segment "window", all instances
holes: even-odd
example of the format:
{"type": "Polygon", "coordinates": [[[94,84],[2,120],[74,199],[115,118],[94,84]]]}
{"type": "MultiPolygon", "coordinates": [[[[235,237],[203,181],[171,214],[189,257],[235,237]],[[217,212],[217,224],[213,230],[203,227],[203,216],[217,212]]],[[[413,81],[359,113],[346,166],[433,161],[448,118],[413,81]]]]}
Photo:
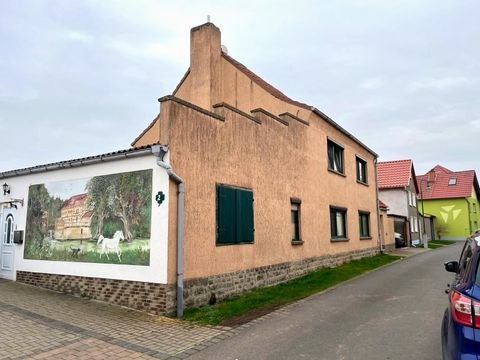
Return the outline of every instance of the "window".
{"type": "Polygon", "coordinates": [[[412,216],[410,216],[410,229],[411,233],[414,233],[415,232],[414,221],[414,217],[412,216]]]}
{"type": "Polygon", "coordinates": [[[415,215],[414,220],[414,226],[415,232],[418,232],[419,231],[418,224],[418,219],[415,215]]]}
{"type": "Polygon", "coordinates": [[[216,244],[219,245],[229,244],[250,243],[254,242],[254,225],[253,202],[253,193],[251,190],[222,185],[217,185],[217,231],[216,244]]]}
{"type": "Polygon", "coordinates": [[[346,215],[347,209],[343,208],[334,207],[330,207],[331,234],[332,240],[347,240],[346,227],[346,215]]]}
{"type": "Polygon", "coordinates": [[[300,217],[301,213],[300,211],[301,203],[301,199],[291,198],[291,216],[292,238],[292,242],[301,242],[300,225],[300,217]]]}
{"type": "Polygon", "coordinates": [[[415,207],[417,206],[417,202],[416,193],[412,192],[412,206],[415,207]]]}
{"type": "Polygon", "coordinates": [[[457,178],[450,178],[448,182],[449,187],[451,185],[456,185],[457,182],[457,178]]]}
{"type": "Polygon", "coordinates": [[[366,171],[367,164],[364,160],[358,157],[356,157],[356,165],[357,181],[361,182],[362,183],[367,184],[367,169],[366,171]]]}
{"type": "Polygon", "coordinates": [[[330,140],[327,140],[328,163],[328,167],[329,169],[342,174],[344,173],[343,158],[343,152],[345,150],[341,146],[330,140]]]}
{"type": "Polygon", "coordinates": [[[411,192],[407,190],[408,202],[409,206],[412,206],[411,193],[411,192]]]}
{"type": "Polygon", "coordinates": [[[369,217],[370,213],[369,212],[359,211],[359,228],[360,238],[370,238],[370,228],[369,217]]]}
{"type": "Polygon", "coordinates": [[[472,212],[475,213],[476,213],[476,204],[474,203],[472,203],[472,212]]]}
{"type": "Polygon", "coordinates": [[[3,240],[3,244],[11,244],[13,243],[14,231],[14,221],[13,217],[10,213],[6,218],[4,223],[3,240]]]}

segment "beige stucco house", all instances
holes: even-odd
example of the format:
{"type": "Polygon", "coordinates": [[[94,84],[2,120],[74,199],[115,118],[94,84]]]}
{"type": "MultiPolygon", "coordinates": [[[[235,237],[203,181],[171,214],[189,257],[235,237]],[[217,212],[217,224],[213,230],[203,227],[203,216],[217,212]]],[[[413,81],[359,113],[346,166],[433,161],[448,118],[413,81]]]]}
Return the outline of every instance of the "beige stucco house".
{"type": "MultiPolygon", "coordinates": [[[[337,264],[346,260],[375,254],[379,248],[375,166],[377,154],[315,107],[291,99],[255,74],[222,50],[220,30],[211,22],[191,29],[190,67],[172,95],[160,98],[160,113],[133,142],[133,147],[155,143],[166,144],[169,148],[169,161],[173,169],[183,180],[185,187],[184,256],[185,301],[187,306],[205,304],[213,292],[221,298],[252,288],[273,284],[295,277],[321,266],[337,264]]],[[[168,281],[174,285],[176,274],[176,196],[170,196],[169,256],[168,281]]],[[[177,193],[177,184],[171,180],[170,194],[177,193]]]]}

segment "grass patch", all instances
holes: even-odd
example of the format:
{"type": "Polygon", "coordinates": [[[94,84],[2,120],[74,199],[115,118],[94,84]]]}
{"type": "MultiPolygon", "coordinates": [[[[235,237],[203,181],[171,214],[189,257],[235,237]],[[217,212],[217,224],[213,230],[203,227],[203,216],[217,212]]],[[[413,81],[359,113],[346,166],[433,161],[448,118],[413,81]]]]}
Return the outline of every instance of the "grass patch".
{"type": "Polygon", "coordinates": [[[285,283],[265,288],[261,288],[251,291],[239,296],[230,298],[220,302],[212,306],[208,305],[197,308],[190,308],[185,310],[184,319],[201,323],[214,325],[224,323],[226,320],[242,316],[250,312],[258,311],[260,309],[274,309],[284,305],[309,296],[357,276],[363,273],[400,259],[402,257],[383,254],[379,254],[375,256],[352,261],[334,268],[324,268],[309,274],[285,283]]]}
{"type": "Polygon", "coordinates": [[[428,242],[428,247],[431,249],[435,249],[440,248],[445,246],[450,245],[455,243],[455,241],[447,240],[433,240],[428,242]]]}
{"type": "Polygon", "coordinates": [[[430,243],[432,243],[442,245],[450,245],[455,243],[457,241],[447,240],[431,240],[430,243]]]}

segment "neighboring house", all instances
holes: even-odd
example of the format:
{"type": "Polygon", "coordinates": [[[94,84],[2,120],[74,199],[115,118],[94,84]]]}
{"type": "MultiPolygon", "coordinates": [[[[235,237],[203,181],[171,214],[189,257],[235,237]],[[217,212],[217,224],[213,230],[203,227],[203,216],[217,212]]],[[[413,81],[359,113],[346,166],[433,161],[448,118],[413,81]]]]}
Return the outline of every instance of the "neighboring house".
{"type": "Polygon", "coordinates": [[[208,23],[191,30],[190,68],[172,95],[160,98],[161,111],[151,124],[133,141],[134,148],[111,154],[20,170],[0,173],[0,179],[11,185],[11,192],[0,198],[0,215],[8,230],[3,236],[9,240],[1,247],[6,252],[13,252],[0,275],[31,284],[76,293],[80,291],[88,296],[158,313],[182,313],[183,304],[190,306],[206,304],[214,293],[218,300],[251,289],[283,282],[322,267],[376,254],[380,249],[375,170],[376,153],[318,109],[291,99],[221,50],[220,29],[208,23]],[[91,210],[90,234],[102,234],[88,241],[51,239],[45,226],[60,217],[58,230],[68,228],[67,218],[63,219],[57,197],[68,203],[73,198],[78,206],[78,216],[91,210]],[[87,189],[88,210],[77,197],[80,189],[87,189]],[[25,244],[13,244],[14,235],[21,237],[19,230],[24,230],[25,244]]]}
{"type": "Polygon", "coordinates": [[[157,202],[156,197],[169,199],[169,178],[165,169],[158,165],[164,153],[160,145],[118,151],[112,153],[10,171],[0,172],[1,183],[5,185],[5,191],[0,192],[0,224],[2,231],[0,245],[0,277],[55,290],[89,297],[155,313],[165,313],[168,254],[168,204],[157,202]],[[132,237],[127,242],[125,221],[132,237]],[[91,238],[97,229],[103,238],[91,238]],[[86,207],[86,197],[92,197],[93,201],[86,207]],[[86,190],[86,195],[77,193],[86,190]]]}
{"type": "Polygon", "coordinates": [[[420,243],[422,230],[417,207],[417,198],[418,188],[413,164],[412,160],[399,160],[395,161],[378,162],[377,166],[378,176],[379,199],[388,204],[389,209],[388,214],[394,221],[396,242],[397,246],[405,246],[416,245],[420,243]]]}
{"type": "Polygon", "coordinates": [[[418,197],[420,205],[420,209],[424,209],[425,213],[435,216],[436,222],[436,234],[439,238],[455,240],[464,239],[470,234],[479,229],[480,219],[480,207],[479,200],[480,190],[478,181],[474,170],[459,171],[455,172],[448,169],[442,166],[437,165],[424,175],[416,177],[421,190],[418,197]]]}

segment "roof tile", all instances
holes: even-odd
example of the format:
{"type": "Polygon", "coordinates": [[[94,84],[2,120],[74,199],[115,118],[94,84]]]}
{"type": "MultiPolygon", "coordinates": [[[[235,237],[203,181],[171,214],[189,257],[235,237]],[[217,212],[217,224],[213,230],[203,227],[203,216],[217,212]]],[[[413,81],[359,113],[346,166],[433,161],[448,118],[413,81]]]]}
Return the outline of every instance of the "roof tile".
{"type": "Polygon", "coordinates": [[[412,172],[412,160],[408,159],[409,160],[398,160],[394,161],[380,162],[377,164],[378,174],[378,189],[385,189],[402,188],[409,185],[410,179],[412,172]]]}
{"type": "Polygon", "coordinates": [[[472,195],[472,187],[478,189],[478,183],[475,172],[474,170],[470,170],[454,172],[439,165],[437,165],[426,174],[417,177],[417,182],[421,188],[421,192],[424,199],[462,198],[468,197],[472,195]],[[435,176],[434,181],[427,181],[428,175],[432,170],[435,171],[435,176]],[[449,181],[454,178],[456,179],[456,183],[449,186],[449,181]]]}

